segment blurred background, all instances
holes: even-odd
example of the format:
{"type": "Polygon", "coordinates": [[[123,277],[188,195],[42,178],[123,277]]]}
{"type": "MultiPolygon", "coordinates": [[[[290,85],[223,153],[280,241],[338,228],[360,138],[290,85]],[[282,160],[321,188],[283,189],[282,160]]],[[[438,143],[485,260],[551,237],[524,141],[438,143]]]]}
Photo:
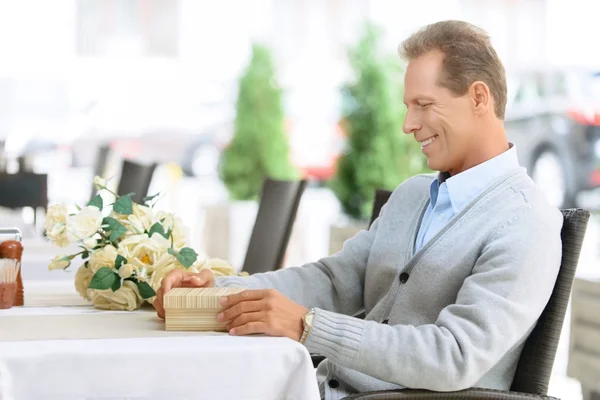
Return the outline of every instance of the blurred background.
{"type": "MultiPolygon", "coordinates": [[[[510,139],[517,145],[520,161],[556,207],[584,207],[596,213],[600,204],[600,52],[595,50],[600,32],[600,3],[584,0],[432,0],[415,2],[387,0],[0,0],[0,173],[44,175],[47,201],[85,204],[92,195],[92,178],[97,174],[107,177],[116,188],[123,159],[146,165],[155,165],[148,192],[164,194],[156,207],[177,213],[186,222],[192,247],[212,257],[222,257],[238,267],[242,263],[257,210],[257,202],[263,178],[306,179],[310,182],[302,197],[286,256],[285,266],[304,264],[337,251],[344,240],[366,226],[374,188],[393,188],[408,176],[426,171],[423,156],[411,137],[402,134],[402,63],[395,54],[398,44],[420,26],[445,19],[464,19],[487,30],[506,68],[509,87],[506,126],[510,139]]],[[[71,274],[48,273],[46,266],[57,251],[43,240],[43,206],[34,203],[15,207],[1,200],[6,193],[0,193],[1,226],[18,226],[25,235],[24,272],[29,279],[73,279],[71,274]]],[[[567,373],[570,320],[566,321],[549,394],[567,399],[582,399],[580,383],[567,373]]],[[[577,275],[600,276],[599,218],[594,214],[587,234],[577,275]]]]}

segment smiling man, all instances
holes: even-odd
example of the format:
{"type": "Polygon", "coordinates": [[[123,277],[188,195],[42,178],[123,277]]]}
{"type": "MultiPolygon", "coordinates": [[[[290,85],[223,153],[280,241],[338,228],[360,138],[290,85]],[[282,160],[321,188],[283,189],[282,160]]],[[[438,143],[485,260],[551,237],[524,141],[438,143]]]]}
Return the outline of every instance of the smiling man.
{"type": "Polygon", "coordinates": [[[404,101],[407,111],[403,130],[420,142],[429,167],[440,172],[435,175],[417,175],[397,187],[373,226],[346,242],[341,252],[307,265],[249,277],[223,277],[215,279],[207,269],[196,275],[175,271],[164,280],[155,304],[159,315],[163,316],[162,295],[175,286],[239,286],[251,289],[222,300],[226,308],[221,316],[234,336],[260,333],[300,340],[310,351],[327,357],[317,370],[323,398],[339,399],[350,393],[406,387],[448,392],[473,387],[509,390],[523,345],[551,295],[561,260],[562,213],[552,208],[518,162],[515,149],[507,140],[503,125],[506,100],[505,71],[485,32],[462,21],[444,21],[424,27],[401,44],[400,53],[407,61],[404,101]],[[355,316],[365,311],[364,319],[355,316]]]}

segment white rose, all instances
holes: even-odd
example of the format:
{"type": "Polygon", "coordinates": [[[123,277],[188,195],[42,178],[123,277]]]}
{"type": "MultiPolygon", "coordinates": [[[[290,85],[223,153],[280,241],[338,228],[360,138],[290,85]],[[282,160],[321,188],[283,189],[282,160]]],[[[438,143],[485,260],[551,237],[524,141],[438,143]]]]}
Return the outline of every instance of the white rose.
{"type": "Polygon", "coordinates": [[[170,244],[168,240],[156,232],[150,239],[147,234],[131,236],[120,242],[119,246],[124,255],[133,266],[139,268],[148,268],[149,272],[151,273],[155,265],[168,251],[170,244]]]}
{"type": "Polygon", "coordinates": [[[175,219],[174,214],[163,211],[159,211],[156,215],[156,222],[157,222],[161,223],[165,231],[167,231],[173,228],[174,224],[174,217],[175,219]]]}
{"type": "Polygon", "coordinates": [[[86,249],[90,250],[94,249],[97,245],[98,243],[97,239],[90,237],[91,238],[87,238],[83,241],[83,245],[86,249]]]}
{"type": "Polygon", "coordinates": [[[71,263],[71,259],[70,256],[56,256],[51,262],[49,265],[48,269],[51,270],[63,269],[63,270],[69,267],[71,263]]]}
{"type": "Polygon", "coordinates": [[[67,227],[63,224],[57,224],[50,230],[46,231],[46,234],[50,241],[59,247],[67,247],[71,242],[67,234],[67,227]]]}
{"type": "Polygon", "coordinates": [[[90,268],[85,265],[80,266],[75,276],[75,287],[78,293],[84,298],[91,301],[91,298],[88,291],[89,285],[94,275],[90,268]]]}
{"type": "Polygon", "coordinates": [[[166,252],[161,254],[153,264],[147,268],[147,269],[149,273],[153,273],[155,271],[163,269],[173,264],[177,264],[177,261],[175,257],[166,252]]]}
{"type": "Polygon", "coordinates": [[[105,267],[113,268],[118,254],[117,249],[112,245],[106,245],[106,246],[93,252],[90,258],[89,262],[89,266],[93,273],[96,273],[100,268],[105,267]]]}
{"type": "Polygon", "coordinates": [[[176,248],[181,248],[186,246],[188,234],[187,233],[187,228],[179,217],[174,217],[174,224],[172,233],[174,246],[176,248]]]}
{"type": "Polygon", "coordinates": [[[127,264],[121,266],[118,271],[119,276],[124,279],[128,278],[133,274],[134,268],[131,264],[127,264]]]}
{"type": "MultiPolygon", "coordinates": [[[[185,268],[178,263],[175,262],[168,264],[159,269],[155,270],[151,275],[148,283],[153,289],[156,293],[160,289],[163,277],[164,278],[171,272],[178,269],[185,270],[185,268]]],[[[153,304],[156,297],[155,296],[147,299],[148,303],[153,304]]]]}
{"type": "Polygon", "coordinates": [[[65,247],[69,245],[70,241],[67,235],[66,226],[69,216],[66,206],[62,205],[53,205],[48,208],[44,225],[47,237],[49,238],[51,242],[60,247],[65,247]]]}
{"type": "Polygon", "coordinates": [[[127,220],[129,225],[128,230],[135,234],[140,234],[144,233],[146,229],[144,225],[144,221],[135,215],[128,215],[127,220]]]}
{"type": "Polygon", "coordinates": [[[70,217],[67,223],[67,234],[74,240],[82,240],[92,236],[99,231],[102,224],[102,212],[97,207],[91,206],[87,206],[80,211],[74,216],[70,217]]]}
{"type": "Polygon", "coordinates": [[[95,186],[99,190],[105,189],[107,186],[107,181],[103,178],[99,176],[95,176],[93,181],[95,186]]]}
{"type": "Polygon", "coordinates": [[[125,227],[127,228],[130,233],[125,236],[137,235],[149,230],[152,225],[152,211],[148,208],[134,203],[132,208],[133,210],[133,214],[127,215],[120,214],[113,211],[109,216],[115,219],[125,227]]]}
{"type": "Polygon", "coordinates": [[[147,268],[141,268],[137,270],[136,276],[139,282],[146,282],[148,279],[148,273],[147,268]]]}
{"type": "Polygon", "coordinates": [[[145,229],[145,230],[149,230],[153,223],[153,214],[152,210],[148,207],[143,205],[133,204],[133,215],[137,217],[142,223],[145,229]]]}
{"type": "Polygon", "coordinates": [[[112,289],[102,290],[91,289],[92,295],[91,295],[93,304],[96,308],[108,310],[122,310],[131,311],[139,308],[143,301],[136,284],[130,281],[124,281],[120,289],[113,292],[112,289]]]}
{"type": "Polygon", "coordinates": [[[109,217],[113,218],[126,227],[129,225],[128,215],[125,215],[117,213],[113,211],[110,212],[109,217]]]}
{"type": "Polygon", "coordinates": [[[60,225],[64,226],[67,222],[69,215],[66,206],[61,204],[53,205],[48,208],[46,215],[45,222],[44,226],[46,231],[51,231],[56,225],[60,225]]]}
{"type": "Polygon", "coordinates": [[[186,246],[188,234],[187,229],[182,220],[178,217],[171,213],[168,213],[163,211],[159,211],[156,216],[156,221],[161,223],[166,233],[167,232],[172,229],[172,233],[174,245],[175,248],[181,248],[186,246]]]}

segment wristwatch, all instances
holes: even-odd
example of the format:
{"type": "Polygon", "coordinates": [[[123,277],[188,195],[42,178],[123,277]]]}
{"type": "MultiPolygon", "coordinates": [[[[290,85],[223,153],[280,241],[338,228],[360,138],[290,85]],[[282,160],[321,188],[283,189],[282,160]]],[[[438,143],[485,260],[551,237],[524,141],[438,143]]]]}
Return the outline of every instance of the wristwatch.
{"type": "Polygon", "coordinates": [[[303,332],[300,341],[300,343],[304,344],[312,326],[313,321],[315,313],[314,307],[306,314],[302,317],[303,327],[303,332]]]}

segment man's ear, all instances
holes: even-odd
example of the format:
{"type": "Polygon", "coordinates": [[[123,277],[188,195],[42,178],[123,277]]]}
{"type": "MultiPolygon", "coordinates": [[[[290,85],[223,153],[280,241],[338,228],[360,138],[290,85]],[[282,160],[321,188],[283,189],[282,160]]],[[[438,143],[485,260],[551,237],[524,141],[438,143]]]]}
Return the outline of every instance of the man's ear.
{"type": "Polygon", "coordinates": [[[480,81],[476,81],[469,87],[469,97],[471,101],[473,108],[474,112],[479,115],[483,115],[489,110],[492,105],[492,97],[489,88],[486,83],[480,81]]]}

